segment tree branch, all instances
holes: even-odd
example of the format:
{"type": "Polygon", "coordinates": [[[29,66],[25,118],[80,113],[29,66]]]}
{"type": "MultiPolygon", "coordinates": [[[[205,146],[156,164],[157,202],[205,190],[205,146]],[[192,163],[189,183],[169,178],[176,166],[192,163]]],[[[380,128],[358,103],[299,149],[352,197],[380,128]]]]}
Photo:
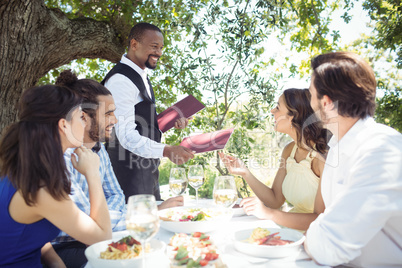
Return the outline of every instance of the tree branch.
{"type": "Polygon", "coordinates": [[[237,59],[230,73],[225,86],[224,99],[225,106],[225,110],[222,114],[222,116],[218,123],[218,130],[221,129],[223,122],[228,111],[232,102],[231,101],[228,106],[228,102],[228,96],[227,96],[230,83],[230,81],[232,77],[237,65],[240,62],[237,59]]]}
{"type": "Polygon", "coordinates": [[[68,63],[75,59],[84,58],[100,58],[115,62],[119,61],[125,49],[123,42],[119,35],[127,35],[127,33],[119,33],[114,29],[112,25],[108,23],[87,18],[82,18],[70,20],[65,14],[54,9],[46,9],[47,19],[42,22],[46,25],[45,29],[41,32],[43,43],[43,48],[46,52],[43,56],[43,62],[48,63],[43,65],[42,72],[42,76],[52,69],[68,63]],[[53,56],[57,54],[57,58],[53,56]]]}
{"type": "Polygon", "coordinates": [[[320,21],[318,15],[318,13],[314,4],[314,0],[311,0],[311,4],[315,19],[318,26],[317,32],[315,34],[312,41],[312,44],[314,44],[316,39],[319,38],[321,45],[323,45],[322,43],[321,30],[322,32],[320,21]]]}

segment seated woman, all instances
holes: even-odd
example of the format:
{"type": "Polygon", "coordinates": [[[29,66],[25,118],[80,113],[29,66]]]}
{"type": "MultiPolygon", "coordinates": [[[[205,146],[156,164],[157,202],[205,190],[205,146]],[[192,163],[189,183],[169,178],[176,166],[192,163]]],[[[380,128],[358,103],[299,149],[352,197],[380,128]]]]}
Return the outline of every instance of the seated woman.
{"type": "Polygon", "coordinates": [[[252,197],[243,199],[241,203],[246,213],[265,219],[270,219],[283,226],[300,230],[307,230],[310,224],[318,215],[324,211],[324,204],[319,190],[320,186],[320,180],[325,162],[325,155],[327,151],[327,131],[321,127],[310,105],[310,92],[306,89],[287,89],[279,98],[277,106],[270,111],[274,115],[276,131],[287,134],[293,139],[283,150],[279,167],[271,189],[254,177],[242,161],[234,157],[220,153],[221,158],[231,174],[240,175],[245,179],[258,198],[252,197]],[[286,200],[295,207],[289,213],[278,210],[286,200]]]}
{"type": "Polygon", "coordinates": [[[81,106],[82,99],[67,88],[49,85],[26,90],[22,95],[19,107],[19,121],[9,126],[0,142],[0,267],[41,267],[41,248],[59,234],[60,229],[85,244],[92,244],[112,237],[111,224],[108,210],[99,176],[99,157],[90,150],[82,146],[85,124],[81,106]],[[78,158],[72,160],[74,167],[86,176],[88,182],[91,202],[91,211],[89,216],[80,210],[69,197],[70,186],[63,154],[66,149],[76,147],[75,152],[78,158]]]}

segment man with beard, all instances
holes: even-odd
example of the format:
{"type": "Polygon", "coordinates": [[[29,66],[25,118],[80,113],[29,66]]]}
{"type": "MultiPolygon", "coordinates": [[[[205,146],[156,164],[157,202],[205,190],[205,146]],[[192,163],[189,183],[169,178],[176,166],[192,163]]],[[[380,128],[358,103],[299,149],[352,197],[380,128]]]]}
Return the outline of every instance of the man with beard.
{"type": "MultiPolygon", "coordinates": [[[[153,194],[157,200],[161,200],[159,185],[159,173],[158,169],[161,157],[167,157],[173,162],[180,165],[194,157],[193,151],[182,146],[171,146],[160,143],[161,139],[161,132],[158,126],[156,115],[154,92],[147,76],[147,69],[155,69],[159,58],[162,54],[162,50],[164,43],[162,32],[158,27],[147,23],[138,23],[131,30],[129,36],[128,53],[122,56],[121,61],[110,71],[102,82],[113,94],[116,104],[116,115],[119,120],[115,128],[116,138],[107,144],[107,149],[116,175],[127,199],[130,195],[143,194],[153,194]]],[[[187,126],[188,122],[187,118],[181,118],[175,124],[175,128],[183,128],[187,126]]]]}
{"type": "MultiPolygon", "coordinates": [[[[84,146],[91,149],[99,155],[100,161],[100,167],[99,171],[103,189],[109,210],[113,231],[120,231],[126,229],[125,220],[126,213],[125,202],[125,197],[115,175],[107,152],[102,142],[108,142],[111,136],[112,130],[117,121],[116,117],[114,113],[116,109],[113,97],[108,89],[99,83],[89,79],[79,79],[69,69],[62,72],[56,81],[56,85],[68,87],[83,97],[82,109],[86,123],[84,138],[84,146]]],[[[57,238],[52,242],[53,247],[68,268],[80,267],[85,264],[87,260],[84,254],[86,246],[66,234],[61,232],[57,238]]],[[[71,192],[70,197],[83,212],[90,214],[90,207],[88,185],[85,177],[72,167],[71,157],[75,157],[69,150],[65,155],[67,167],[70,173],[71,187],[71,192]]],[[[159,209],[183,205],[183,197],[170,198],[158,206],[159,209]]]]}
{"type": "MultiPolygon", "coordinates": [[[[84,101],[82,108],[86,124],[84,136],[84,146],[91,149],[99,155],[100,161],[100,166],[99,170],[103,189],[109,210],[113,231],[125,230],[125,217],[126,213],[125,202],[125,197],[115,176],[106,150],[102,142],[108,141],[112,130],[117,120],[114,114],[115,107],[113,98],[109,90],[97,82],[89,79],[79,79],[69,69],[61,73],[56,81],[56,85],[68,87],[83,97],[84,101]]],[[[62,231],[52,243],[54,249],[67,267],[82,267],[87,261],[84,252],[87,247],[62,231]]],[[[87,181],[84,175],[81,174],[72,166],[71,157],[75,157],[70,150],[65,153],[66,166],[69,172],[71,184],[71,192],[70,197],[80,209],[89,215],[90,213],[90,201],[87,181]]]]}
{"type": "Polygon", "coordinates": [[[321,190],[326,209],[310,226],[306,234],[305,249],[317,263],[331,266],[344,265],[356,267],[400,267],[402,261],[402,135],[392,128],[376,123],[373,119],[375,109],[376,83],[374,72],[364,60],[355,54],[348,52],[334,52],[313,57],[311,64],[313,71],[310,88],[311,96],[311,105],[323,122],[325,127],[334,134],[328,144],[330,146],[321,181],[321,190]]]}

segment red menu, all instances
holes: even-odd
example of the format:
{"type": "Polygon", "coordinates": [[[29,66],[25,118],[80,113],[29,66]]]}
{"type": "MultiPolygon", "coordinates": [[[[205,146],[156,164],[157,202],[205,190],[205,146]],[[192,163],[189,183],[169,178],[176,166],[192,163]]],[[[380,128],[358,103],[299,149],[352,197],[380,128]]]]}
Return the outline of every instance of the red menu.
{"type": "Polygon", "coordinates": [[[207,133],[191,136],[184,138],[180,145],[188,148],[198,153],[206,152],[210,151],[219,150],[224,148],[232,133],[234,129],[232,128],[230,129],[226,129],[213,132],[207,133]]]}
{"type": "Polygon", "coordinates": [[[194,97],[191,95],[189,95],[183,99],[167,109],[159,114],[157,117],[159,128],[163,133],[172,128],[175,124],[176,120],[183,117],[188,118],[204,108],[205,106],[194,97]]]}

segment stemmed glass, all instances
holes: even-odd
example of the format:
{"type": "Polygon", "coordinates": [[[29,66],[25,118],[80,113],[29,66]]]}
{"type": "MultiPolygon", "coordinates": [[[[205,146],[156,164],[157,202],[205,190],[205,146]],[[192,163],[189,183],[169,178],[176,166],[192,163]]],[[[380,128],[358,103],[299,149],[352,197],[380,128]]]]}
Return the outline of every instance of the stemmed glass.
{"type": "Polygon", "coordinates": [[[200,165],[192,165],[189,167],[188,176],[189,184],[195,189],[196,193],[196,204],[198,204],[198,190],[204,183],[204,171],[202,166],[200,165]]]}
{"type": "Polygon", "coordinates": [[[231,208],[236,203],[237,199],[237,190],[234,178],[233,176],[219,176],[215,179],[213,193],[213,198],[216,205],[227,208],[231,208]]]}
{"type": "Polygon", "coordinates": [[[159,229],[159,219],[157,213],[158,211],[154,195],[147,195],[134,195],[129,197],[127,205],[126,223],[126,227],[130,234],[137,240],[139,240],[142,246],[142,267],[146,268],[145,267],[146,245],[147,241],[155,235],[159,229]]]}
{"type": "Polygon", "coordinates": [[[172,193],[176,195],[180,195],[184,193],[187,187],[188,183],[188,181],[185,170],[184,168],[172,168],[170,173],[169,182],[169,186],[172,193]]]}

